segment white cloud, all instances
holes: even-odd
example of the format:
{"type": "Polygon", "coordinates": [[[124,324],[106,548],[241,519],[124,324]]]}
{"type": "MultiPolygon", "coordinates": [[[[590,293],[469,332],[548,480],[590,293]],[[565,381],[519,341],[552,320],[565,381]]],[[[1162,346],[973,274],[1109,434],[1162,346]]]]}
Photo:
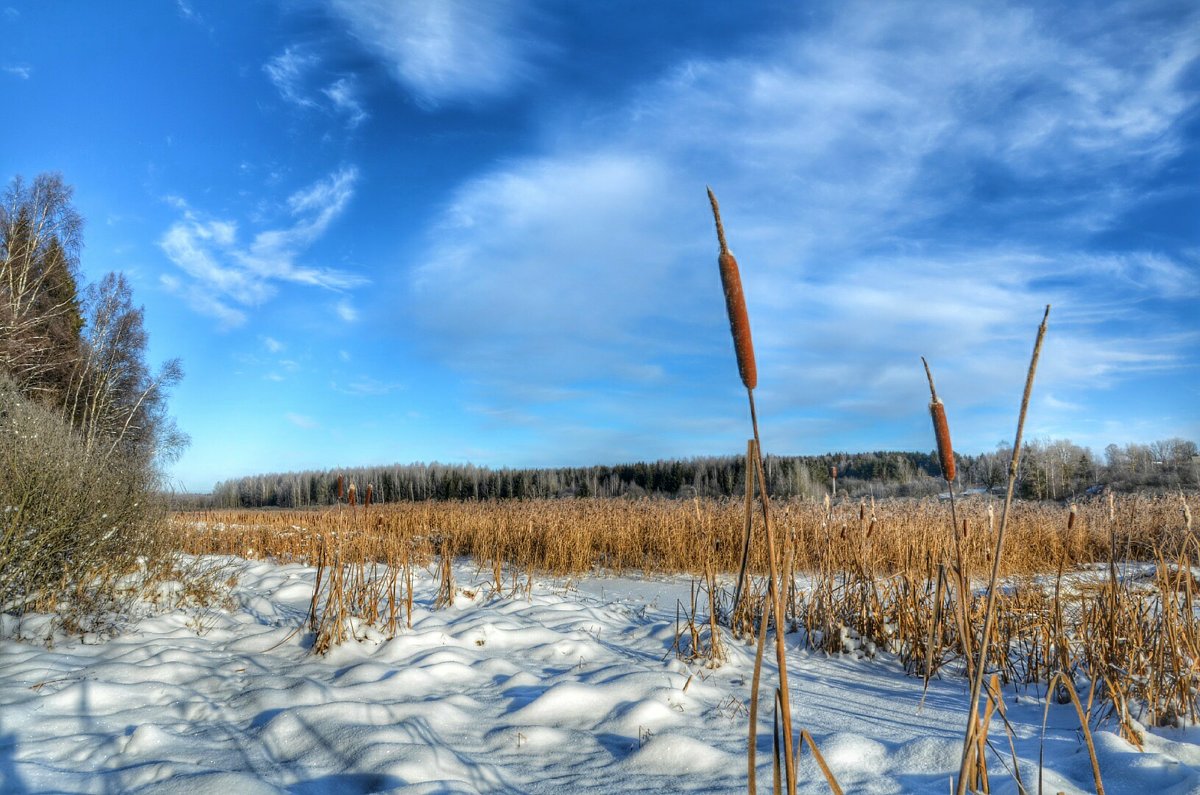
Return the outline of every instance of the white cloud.
{"type": "Polygon", "coordinates": [[[33,71],[32,67],[25,65],[6,65],[1,68],[6,73],[23,80],[29,80],[33,71]]]}
{"type": "MultiPolygon", "coordinates": [[[[663,235],[661,197],[668,193],[668,177],[652,159],[632,155],[597,154],[532,162],[467,184],[448,209],[427,262],[415,272],[415,315],[437,331],[431,336],[455,356],[464,356],[484,371],[503,366],[516,381],[524,371],[548,369],[562,377],[587,373],[597,377],[628,364],[621,350],[634,336],[638,319],[661,311],[671,301],[672,277],[678,272],[678,258],[663,235]],[[505,350],[522,350],[522,357],[501,356],[505,350]]],[[[691,303],[686,297],[678,298],[678,307],[691,303]]]]}
{"type": "Polygon", "coordinates": [[[203,218],[182,200],[176,200],[172,205],[183,209],[183,217],[171,225],[159,241],[160,247],[169,259],[192,279],[186,284],[176,282],[174,291],[183,296],[196,311],[219,318],[226,327],[239,325],[246,320],[246,314],[232,305],[257,306],[274,296],[280,283],[300,284],[332,290],[344,290],[366,283],[364,277],[337,269],[306,266],[297,263],[302,253],[325,233],[330,225],[344,210],[352,196],[358,170],[345,168],[291,195],[286,201],[290,226],[257,232],[247,245],[240,243],[237,221],[203,218]]]}
{"type": "Polygon", "coordinates": [[[368,116],[359,98],[357,84],[350,78],[339,78],[328,86],[322,89],[322,93],[332,102],[335,109],[347,118],[347,127],[353,128],[362,123],[368,116]]]}
{"type": "Polygon", "coordinates": [[[284,417],[291,423],[303,429],[315,429],[320,427],[318,422],[314,419],[308,416],[291,412],[287,412],[284,417]]]}
{"type": "Polygon", "coordinates": [[[183,298],[194,311],[213,317],[218,320],[219,329],[227,330],[241,326],[248,320],[246,313],[229,305],[214,295],[212,290],[199,283],[186,283],[174,276],[166,274],[160,276],[160,282],[167,291],[183,298]]]}
{"type": "Polygon", "coordinates": [[[1082,264],[1089,272],[1120,280],[1126,287],[1139,292],[1153,294],[1170,299],[1186,299],[1200,295],[1200,263],[1195,256],[1186,264],[1160,253],[1144,251],[1086,259],[1082,264]]]}
{"type": "Polygon", "coordinates": [[[498,97],[510,93],[530,77],[537,46],[524,31],[528,20],[520,4],[509,0],[493,0],[487,3],[475,3],[464,0],[410,0],[401,3],[390,0],[328,0],[328,5],[366,49],[384,61],[394,78],[427,104],[498,97]]]}
{"type": "Polygon", "coordinates": [[[788,33],[720,59],[688,61],[632,93],[629,103],[592,114],[587,125],[560,120],[544,153],[508,163],[463,185],[446,208],[416,274],[412,308],[448,361],[475,377],[499,410],[576,381],[610,379],[642,400],[650,389],[629,374],[630,365],[649,366],[676,383],[699,357],[732,357],[716,273],[716,247],[703,186],[710,181],[721,199],[731,245],[740,258],[759,354],[763,404],[799,423],[805,406],[837,402],[846,418],[904,412],[903,401],[922,399],[921,353],[940,363],[948,386],[981,406],[1018,392],[1043,304],[1054,303],[1043,381],[1053,390],[1084,383],[1109,386],[1139,368],[1177,368],[1189,358],[1186,339],[1139,304],[1146,299],[1178,299],[1196,294],[1196,266],[1152,251],[1112,256],[1079,254],[1081,240],[1125,212],[1140,193],[1129,172],[1153,169],[1183,150],[1182,123],[1197,106],[1182,77],[1198,53],[1195,18],[1180,30],[1141,30],[1136,14],[1103,23],[1130,35],[1098,41],[1034,10],[998,6],[852,3],[834,5],[801,34],[788,33]],[[1143,334],[1124,334],[1108,325],[1116,313],[1143,324],[1143,334]]]}
{"type": "Polygon", "coordinates": [[[356,308],[352,305],[348,299],[343,299],[335,304],[335,311],[338,316],[343,322],[350,323],[356,322],[359,318],[359,314],[356,308]]]}
{"type": "Polygon", "coordinates": [[[319,63],[319,59],[314,55],[303,52],[297,48],[289,47],[264,65],[263,70],[285,100],[302,107],[314,107],[315,103],[306,95],[304,85],[308,73],[319,63]]]}
{"type": "Polygon", "coordinates": [[[264,336],[263,341],[264,347],[271,353],[279,353],[285,348],[284,344],[270,336],[264,336]]]}
{"type": "Polygon", "coordinates": [[[370,396],[383,396],[404,388],[402,384],[392,383],[383,383],[369,376],[365,376],[356,379],[345,385],[334,382],[330,385],[333,390],[340,393],[357,397],[370,396]]]}
{"type": "Polygon", "coordinates": [[[340,76],[333,78],[323,72],[321,58],[302,47],[289,47],[265,63],[263,70],[284,100],[302,109],[321,111],[329,115],[344,119],[346,126],[352,130],[369,117],[360,99],[358,85],[354,76],[340,76]]]}
{"type": "Polygon", "coordinates": [[[199,14],[188,0],[176,0],[176,6],[181,17],[185,20],[196,24],[203,25],[204,21],[203,17],[199,14]]]}

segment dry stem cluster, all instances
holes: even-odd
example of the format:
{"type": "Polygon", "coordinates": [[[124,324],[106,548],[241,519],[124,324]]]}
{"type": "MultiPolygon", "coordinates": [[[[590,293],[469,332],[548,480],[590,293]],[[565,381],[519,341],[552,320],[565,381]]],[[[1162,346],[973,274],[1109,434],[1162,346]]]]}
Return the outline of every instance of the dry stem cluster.
{"type": "MultiPolygon", "coordinates": [[[[740,617],[730,615],[744,540],[745,505],[734,501],[575,499],[516,502],[402,503],[305,511],[220,511],[177,514],[172,518],[187,552],[307,562],[323,571],[310,620],[322,648],[349,638],[357,621],[391,634],[402,630],[411,611],[413,568],[435,566],[443,580],[443,605],[454,599],[449,561],[467,555],[492,574],[491,592],[508,596],[526,590],[535,574],[571,575],[594,571],[693,574],[704,584],[689,611],[681,651],[698,658],[720,651],[710,623],[712,615],[750,641],[756,640],[767,602],[765,579],[751,579],[740,617]]],[[[1200,625],[1195,612],[1200,548],[1186,524],[1198,501],[1191,496],[1098,499],[1069,506],[1015,502],[1009,516],[1009,534],[985,669],[1005,684],[1044,689],[1058,671],[1089,692],[1087,715],[1093,720],[1110,719],[1129,740],[1139,742],[1138,723],[1173,724],[1200,718],[1196,665],[1200,660],[1200,625]]],[[[956,550],[945,506],[928,500],[878,502],[776,502],[771,506],[782,559],[791,561],[783,573],[788,629],[800,629],[809,645],[833,653],[892,654],[916,677],[965,673],[968,666],[957,598],[947,570],[956,550]]],[[[990,570],[998,503],[987,497],[958,502],[958,545],[969,573],[990,570]]],[[[966,625],[982,627],[984,581],[972,577],[966,625]]],[[[763,541],[755,536],[750,547],[750,571],[767,570],[763,541]]]]}

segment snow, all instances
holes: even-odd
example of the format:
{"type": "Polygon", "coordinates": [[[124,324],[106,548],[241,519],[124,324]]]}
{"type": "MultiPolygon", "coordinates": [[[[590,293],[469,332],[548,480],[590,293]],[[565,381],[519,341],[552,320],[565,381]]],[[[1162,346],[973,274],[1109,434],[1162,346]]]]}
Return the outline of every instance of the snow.
{"type": "MultiPolygon", "coordinates": [[[[312,638],[301,631],[313,583],[313,569],[302,566],[210,558],[203,563],[229,568],[238,578],[226,606],[149,611],[108,638],[47,637],[49,617],[6,618],[0,649],[0,792],[107,792],[248,795],[255,793],[728,792],[745,792],[747,712],[754,649],[726,637],[727,661],[717,669],[685,664],[674,657],[676,599],[688,603],[689,580],[675,577],[612,577],[535,581],[529,598],[488,598],[482,575],[466,560],[455,567],[460,592],[452,608],[432,611],[438,583],[433,573],[419,573],[413,625],[390,639],[369,628],[322,659],[307,652],[312,638]]],[[[789,666],[796,730],[809,730],[846,793],[945,793],[957,768],[966,711],[966,683],[957,677],[933,681],[922,705],[921,684],[884,653],[873,659],[807,652],[789,635],[789,666]]],[[[1094,736],[1107,792],[1200,793],[1200,728],[1147,730],[1142,753],[1101,724],[1094,736]]],[[[1045,740],[1044,792],[1092,792],[1090,763],[1072,707],[1051,704],[1045,740]]],[[[1043,699],[1032,690],[1005,692],[1022,778],[1031,793],[1037,789],[1043,699]]],[[[998,718],[989,735],[999,755],[989,757],[993,793],[1016,793],[1007,738],[998,718]]],[[[765,694],[759,713],[759,784],[770,783],[772,700],[765,694]]],[[[802,793],[829,791],[807,749],[798,762],[802,793]]],[[[766,682],[776,680],[769,662],[766,682]]]]}

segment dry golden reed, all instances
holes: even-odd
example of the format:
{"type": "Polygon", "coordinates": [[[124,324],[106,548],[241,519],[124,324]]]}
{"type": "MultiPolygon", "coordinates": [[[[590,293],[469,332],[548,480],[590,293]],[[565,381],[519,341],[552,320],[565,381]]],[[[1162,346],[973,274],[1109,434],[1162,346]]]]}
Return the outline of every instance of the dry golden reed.
{"type": "MultiPolygon", "coordinates": [[[[698,539],[712,539],[706,552],[719,572],[738,574],[745,545],[745,509],[742,497],[735,500],[691,500],[600,498],[382,503],[373,502],[370,524],[350,529],[336,508],[308,510],[226,510],[177,513],[171,518],[186,552],[301,561],[316,564],[321,534],[340,536],[345,559],[391,559],[396,548],[426,550],[431,536],[443,534],[455,553],[491,562],[497,555],[508,565],[560,575],[581,574],[597,567],[616,572],[703,573],[704,561],[697,556],[698,539]]],[[[1002,559],[1001,576],[1053,573],[1060,559],[1067,568],[1108,561],[1114,537],[1120,559],[1153,561],[1155,546],[1171,557],[1179,554],[1187,540],[1179,496],[1144,497],[1116,496],[1111,509],[1108,497],[1078,500],[1074,534],[1066,534],[1063,508],[1055,503],[1015,502],[1007,522],[1012,545],[1002,559]]],[[[856,569],[865,563],[882,577],[904,572],[924,576],[927,556],[936,561],[951,556],[954,542],[942,505],[935,500],[877,500],[872,515],[876,521],[864,554],[859,554],[860,503],[823,499],[771,500],[776,525],[792,546],[799,571],[856,569]],[[829,543],[845,525],[851,545],[829,543]]],[[[974,571],[990,563],[999,503],[994,498],[974,497],[958,501],[959,519],[988,532],[972,532],[963,547],[964,563],[974,571]]],[[[761,537],[756,534],[750,548],[749,571],[762,571],[767,565],[761,537]]],[[[1189,495],[1193,515],[1197,498],[1189,495]]]]}
{"type": "MultiPolygon", "coordinates": [[[[780,572],[776,539],[761,457],[761,444],[754,399],[757,376],[748,316],[736,260],[728,248],[715,195],[709,187],[708,193],[716,225],[720,251],[718,261],[740,376],[747,391],[755,453],[751,462],[758,483],[768,569],[767,592],[774,614],[777,631],[775,643],[779,682],[776,692],[777,718],[781,731],[775,734],[776,791],[779,791],[779,756],[783,757],[788,795],[795,795],[797,786],[790,700],[785,645],[782,629],[786,616],[784,582],[780,572]]],[[[753,771],[756,750],[755,729],[752,718],[748,746],[748,765],[753,771]]],[[[754,681],[758,683],[763,647],[760,642],[754,665],[754,681]]],[[[791,548],[785,544],[783,551],[786,568],[792,567],[791,548]]],[[[757,684],[752,688],[751,699],[757,701],[759,693],[757,684]]],[[[750,773],[750,792],[754,791],[754,775],[750,773]]]]}
{"type": "MultiPolygon", "coordinates": [[[[437,579],[441,555],[470,556],[481,566],[498,561],[507,569],[491,578],[513,582],[506,594],[528,589],[532,573],[579,574],[594,570],[691,573],[713,583],[713,572],[737,575],[744,541],[745,508],[742,500],[586,499],[494,502],[389,503],[372,507],[371,521],[355,520],[345,506],[309,511],[219,511],[176,514],[172,520],[186,551],[325,564],[319,603],[312,606],[335,642],[348,615],[377,615],[393,635],[411,619],[414,570],[425,567],[437,579]],[[371,583],[376,561],[380,568],[380,609],[370,609],[376,597],[360,583],[371,583]]],[[[1009,544],[1000,567],[1008,585],[999,593],[986,667],[1008,683],[1044,685],[1060,669],[1085,671],[1099,686],[1088,712],[1099,722],[1109,709],[1122,734],[1136,741],[1138,724],[1169,725],[1199,718],[1196,687],[1189,663],[1200,628],[1192,571],[1200,552],[1180,516],[1184,505],[1194,515],[1198,497],[1189,494],[1078,499],[1074,529],[1068,534],[1062,505],[1016,501],[1007,513],[1009,544]],[[1116,554],[1123,560],[1153,562],[1154,579],[1108,577],[1094,565],[1116,554]],[[1059,594],[1049,594],[1043,583],[1059,566],[1082,579],[1059,594]],[[1097,598],[1110,581],[1118,585],[1109,598],[1097,598]]],[[[845,629],[862,640],[863,648],[890,651],[914,675],[950,670],[964,663],[958,628],[957,588],[950,588],[954,529],[945,521],[944,506],[930,499],[876,501],[866,509],[861,502],[773,501],[776,529],[792,551],[782,568],[784,579],[802,576],[801,589],[785,587],[790,623],[806,628],[806,642],[826,652],[845,653],[845,629]]],[[[751,637],[772,613],[763,576],[751,577],[744,594],[751,637]]],[[[961,540],[965,562],[977,570],[993,556],[993,533],[978,531],[961,540]]],[[[976,496],[959,502],[960,518],[986,529],[994,499],[976,496]]],[[[753,535],[749,568],[760,572],[767,567],[764,536],[753,535]]],[[[978,627],[985,606],[983,597],[971,591],[970,621],[978,627]]]]}
{"type": "Polygon", "coordinates": [[[734,342],[739,374],[744,385],[749,391],[757,387],[757,373],[749,321],[737,261],[727,246],[717,200],[710,187],[708,193],[714,216],[720,249],[718,263],[731,331],[734,342]]]}
{"type": "Polygon", "coordinates": [[[972,742],[976,733],[980,694],[982,690],[984,671],[995,618],[996,599],[1010,507],[1012,503],[1019,465],[1024,427],[1041,350],[1047,330],[1050,305],[1046,305],[1042,321],[1037,332],[1018,415],[1017,428],[1010,461],[1008,482],[999,530],[996,536],[991,575],[988,582],[983,619],[983,626],[978,652],[978,658],[970,674],[971,682],[969,713],[955,795],[963,795],[968,787],[972,766],[982,761],[976,754],[972,742]]]}

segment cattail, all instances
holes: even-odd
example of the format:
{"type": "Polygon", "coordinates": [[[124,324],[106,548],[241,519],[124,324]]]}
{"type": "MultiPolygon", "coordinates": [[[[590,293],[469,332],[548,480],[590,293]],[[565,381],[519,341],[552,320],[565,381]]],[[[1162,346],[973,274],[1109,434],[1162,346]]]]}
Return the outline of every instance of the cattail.
{"type": "Polygon", "coordinates": [[[962,521],[962,538],[965,539],[968,537],[968,519],[964,518],[962,521]]]}
{"type": "Polygon", "coordinates": [[[757,384],[757,375],[748,315],[737,262],[727,246],[716,197],[709,187],[708,194],[715,219],[720,250],[718,263],[737,360],[740,377],[747,390],[753,390],[757,384]]]}
{"type": "Polygon", "coordinates": [[[929,407],[934,428],[938,450],[939,460],[944,478],[949,482],[955,480],[956,470],[950,435],[943,402],[937,397],[931,373],[927,361],[922,357],[931,391],[931,400],[929,407]]]}
{"type": "Polygon", "coordinates": [[[1068,531],[1073,530],[1076,520],[1077,512],[1077,508],[1076,504],[1072,502],[1069,508],[1069,514],[1067,526],[1068,531]]]}
{"type": "Polygon", "coordinates": [[[350,483],[348,490],[348,502],[350,506],[356,506],[356,487],[354,483],[350,483]]]}
{"type": "Polygon", "coordinates": [[[373,488],[372,484],[368,484],[365,495],[364,507],[369,507],[372,501],[373,492],[373,488]]]}
{"type": "Polygon", "coordinates": [[[1189,534],[1192,530],[1192,516],[1186,500],[1181,491],[1180,496],[1182,513],[1185,523],[1186,530],[1189,534]]]}
{"type": "Polygon", "coordinates": [[[343,497],[344,492],[343,488],[344,484],[343,476],[339,475],[337,478],[337,499],[340,501],[343,497]]]}

